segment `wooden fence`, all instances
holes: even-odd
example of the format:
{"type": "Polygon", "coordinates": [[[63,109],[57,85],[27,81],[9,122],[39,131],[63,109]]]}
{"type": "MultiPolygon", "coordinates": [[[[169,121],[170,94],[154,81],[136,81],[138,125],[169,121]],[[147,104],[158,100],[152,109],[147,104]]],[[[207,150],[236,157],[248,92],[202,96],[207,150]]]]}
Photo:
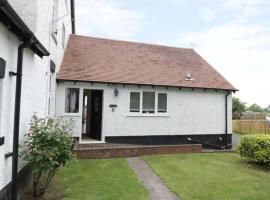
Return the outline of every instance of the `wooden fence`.
{"type": "Polygon", "coordinates": [[[233,123],[233,131],[234,133],[247,134],[270,134],[270,121],[262,120],[234,120],[233,123]]]}

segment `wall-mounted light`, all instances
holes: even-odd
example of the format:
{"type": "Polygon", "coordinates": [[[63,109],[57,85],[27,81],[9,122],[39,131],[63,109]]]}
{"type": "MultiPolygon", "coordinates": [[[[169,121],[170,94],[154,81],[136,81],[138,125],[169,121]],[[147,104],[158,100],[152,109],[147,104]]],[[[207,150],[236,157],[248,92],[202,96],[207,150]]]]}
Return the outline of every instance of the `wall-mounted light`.
{"type": "Polygon", "coordinates": [[[116,88],[115,87],[114,93],[115,97],[117,97],[119,93],[119,90],[116,88]]]}

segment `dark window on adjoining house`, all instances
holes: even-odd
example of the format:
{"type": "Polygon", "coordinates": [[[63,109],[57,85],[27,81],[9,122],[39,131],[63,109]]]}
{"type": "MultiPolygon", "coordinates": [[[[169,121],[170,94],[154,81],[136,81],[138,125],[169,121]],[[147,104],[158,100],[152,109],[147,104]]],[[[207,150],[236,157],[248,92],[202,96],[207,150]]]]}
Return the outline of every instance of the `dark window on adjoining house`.
{"type": "Polygon", "coordinates": [[[64,49],[65,47],[65,40],[66,40],[65,36],[66,32],[65,30],[65,26],[63,23],[62,28],[62,45],[64,49]]]}
{"type": "Polygon", "coordinates": [[[161,113],[166,113],[167,111],[167,94],[165,93],[158,93],[158,112],[161,113]]]}
{"type": "Polygon", "coordinates": [[[143,92],[143,98],[142,113],[155,113],[155,92],[143,92]]]}
{"type": "Polygon", "coordinates": [[[65,113],[78,113],[79,111],[79,88],[68,88],[66,89],[65,102],[65,113]]]}
{"type": "Polygon", "coordinates": [[[140,112],[140,92],[131,92],[130,95],[130,112],[140,112]]]}

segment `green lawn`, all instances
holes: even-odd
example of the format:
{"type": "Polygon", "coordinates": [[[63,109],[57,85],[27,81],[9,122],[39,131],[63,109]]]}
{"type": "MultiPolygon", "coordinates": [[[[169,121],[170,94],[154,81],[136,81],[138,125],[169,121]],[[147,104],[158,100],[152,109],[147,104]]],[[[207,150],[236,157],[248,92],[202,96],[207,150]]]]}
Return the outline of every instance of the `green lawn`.
{"type": "Polygon", "coordinates": [[[181,200],[270,200],[270,173],[261,169],[255,168],[243,162],[243,159],[236,154],[232,153],[210,153],[208,154],[193,154],[171,155],[149,156],[143,157],[146,161],[158,175],[162,178],[172,191],[176,192],[181,198],[181,200]]]}
{"type": "Polygon", "coordinates": [[[134,172],[130,169],[126,160],[124,159],[101,159],[99,160],[77,160],[70,166],[62,169],[57,173],[57,178],[62,186],[63,190],[63,195],[65,200],[136,200],[146,200],[150,199],[147,191],[139,181],[134,172]]]}

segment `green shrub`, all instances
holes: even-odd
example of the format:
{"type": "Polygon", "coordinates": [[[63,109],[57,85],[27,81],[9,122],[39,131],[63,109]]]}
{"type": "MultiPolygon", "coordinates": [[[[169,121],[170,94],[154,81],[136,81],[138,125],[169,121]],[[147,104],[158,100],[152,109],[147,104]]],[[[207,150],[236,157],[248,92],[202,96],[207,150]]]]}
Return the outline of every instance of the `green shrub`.
{"type": "Polygon", "coordinates": [[[51,119],[53,118],[46,119],[38,118],[35,114],[31,120],[30,125],[30,129],[26,135],[25,146],[21,148],[20,155],[21,159],[28,161],[32,165],[34,178],[33,179],[33,192],[35,197],[42,196],[56,171],[60,166],[64,166],[73,158],[72,151],[73,141],[71,133],[73,126],[72,121],[70,122],[62,121],[58,119],[51,119]],[[41,183],[44,178],[45,183],[41,183]]]}
{"type": "Polygon", "coordinates": [[[238,153],[239,151],[240,156],[244,157],[259,164],[270,165],[270,135],[261,135],[255,134],[257,135],[246,135],[242,137],[241,142],[238,148],[238,153]]]}

